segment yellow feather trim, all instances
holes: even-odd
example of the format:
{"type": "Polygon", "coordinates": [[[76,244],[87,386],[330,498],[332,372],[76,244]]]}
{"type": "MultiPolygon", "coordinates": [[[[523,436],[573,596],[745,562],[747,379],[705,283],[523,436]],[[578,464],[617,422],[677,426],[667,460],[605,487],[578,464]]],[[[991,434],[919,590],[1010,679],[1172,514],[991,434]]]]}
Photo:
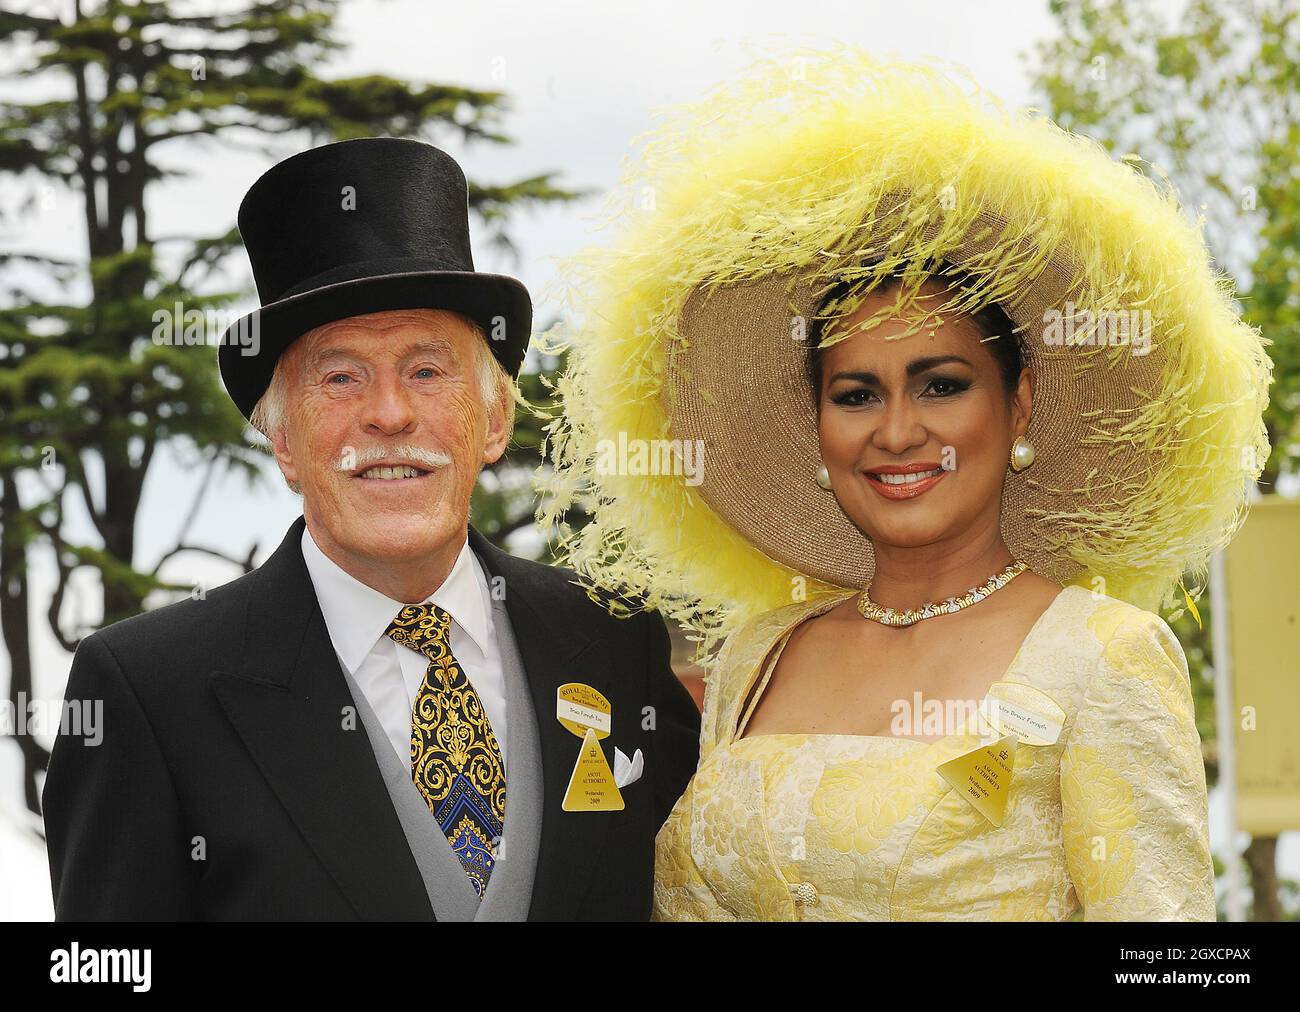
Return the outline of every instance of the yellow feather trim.
{"type": "Polygon", "coordinates": [[[1243,520],[1246,495],[1269,453],[1262,420],[1271,369],[1260,333],[1239,320],[1229,280],[1215,272],[1198,227],[1184,216],[1171,186],[1155,182],[1087,138],[1069,134],[1032,110],[1010,111],[950,68],[892,63],[847,45],[827,51],[799,51],[759,60],[748,72],[672,115],[649,135],[606,209],[613,239],[567,263],[558,294],[566,322],[542,340],[544,351],[569,351],[569,368],[556,384],[565,410],[548,424],[544,451],[555,466],[540,482],[539,523],[555,533],[561,558],[598,587],[642,597],[692,630],[704,662],[741,621],[799,598],[835,590],[767,558],[726,523],[680,477],[607,473],[596,465],[601,439],[667,439],[670,430],[662,399],[668,349],[682,338],[675,325],[686,298],[697,285],[737,282],[787,270],[814,268],[830,282],[868,254],[885,257],[872,271],[923,270],[951,245],[982,207],[1009,222],[1006,241],[968,269],[980,282],[979,301],[1010,300],[1055,249],[1068,249],[1089,285],[1092,309],[1149,308],[1172,355],[1160,389],[1127,417],[1080,417],[1079,438],[1144,449],[1173,447],[1169,465],[1128,485],[1123,509],[1096,510],[1083,490],[1065,490],[1075,504],[1041,515],[1043,525],[1083,569],[1080,584],[1102,577],[1106,594],[1150,610],[1170,605],[1183,574],[1204,575],[1209,555],[1229,541],[1243,520]],[[901,189],[912,194],[892,236],[868,251],[862,226],[885,196],[901,189]],[[595,509],[595,521],[576,532],[558,523],[566,508],[577,502],[595,509]]]}

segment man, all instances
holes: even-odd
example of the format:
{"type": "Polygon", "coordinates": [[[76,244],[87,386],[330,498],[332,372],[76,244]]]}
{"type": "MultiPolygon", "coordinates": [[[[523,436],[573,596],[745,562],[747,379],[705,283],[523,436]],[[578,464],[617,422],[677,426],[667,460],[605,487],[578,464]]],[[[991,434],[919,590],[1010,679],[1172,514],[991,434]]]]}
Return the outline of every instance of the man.
{"type": "Polygon", "coordinates": [[[239,408],[269,439],[284,477],[303,497],[303,515],[261,568],[205,595],[115,624],[81,642],[66,690],[69,701],[103,701],[102,743],[59,737],[43,793],[56,916],[60,919],[645,919],[650,911],[654,836],[695,769],[699,721],[693,701],[670,671],[668,632],[656,613],[614,619],[564,571],[514,558],[494,547],[468,524],[470,496],[481,467],[500,458],[511,436],[514,382],[531,334],[531,302],[517,280],[474,272],[469,250],[466,179],[449,155],[418,141],[372,138],[318,147],[279,163],[254,184],[241,206],[239,219],[263,306],[228,332],[219,353],[224,383],[239,408]]]}

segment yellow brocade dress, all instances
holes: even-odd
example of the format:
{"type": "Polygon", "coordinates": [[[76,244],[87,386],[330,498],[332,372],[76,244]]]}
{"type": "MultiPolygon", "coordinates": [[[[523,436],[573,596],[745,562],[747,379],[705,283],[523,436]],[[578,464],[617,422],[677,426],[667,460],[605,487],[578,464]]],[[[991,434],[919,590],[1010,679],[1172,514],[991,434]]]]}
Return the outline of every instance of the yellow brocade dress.
{"type": "Polygon", "coordinates": [[[786,733],[737,738],[743,704],[757,681],[751,713],[792,631],[804,620],[829,610],[853,592],[790,605],[749,621],[730,638],[706,684],[699,769],[657,837],[654,920],[1065,920],[1081,907],[1085,920],[1214,920],[1214,877],[1209,847],[1206,784],[1185,656],[1171,629],[1156,615],[1074,585],[1065,587],[1033,626],[1009,668],[989,692],[1062,725],[1053,745],[1018,744],[1003,824],[997,828],[942,779],[935,767],[980,743],[977,715],[950,736],[931,743],[908,738],[786,733]]]}

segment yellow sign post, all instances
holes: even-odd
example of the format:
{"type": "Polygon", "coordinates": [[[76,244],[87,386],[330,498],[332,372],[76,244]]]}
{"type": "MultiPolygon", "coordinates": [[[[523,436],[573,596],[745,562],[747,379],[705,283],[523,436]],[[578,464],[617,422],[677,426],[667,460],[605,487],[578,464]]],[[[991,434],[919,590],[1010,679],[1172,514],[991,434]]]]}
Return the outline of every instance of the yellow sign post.
{"type": "MultiPolygon", "coordinates": [[[[1300,695],[1300,501],[1268,497],[1252,505],[1245,525],[1226,551],[1223,566],[1227,604],[1227,634],[1232,682],[1232,731],[1235,738],[1236,780],[1239,827],[1254,835],[1274,836],[1283,831],[1300,829],[1300,695]]],[[[1219,727],[1220,740],[1226,729],[1219,727]]]]}
{"type": "Polygon", "coordinates": [[[1226,795],[1228,822],[1224,900],[1228,921],[1245,919],[1244,871],[1236,837],[1242,828],[1254,835],[1274,836],[1285,830],[1300,828],[1300,757],[1296,745],[1300,714],[1300,501],[1271,496],[1253,503],[1246,522],[1226,551],[1214,555],[1211,574],[1212,632],[1220,790],[1226,795]]]}

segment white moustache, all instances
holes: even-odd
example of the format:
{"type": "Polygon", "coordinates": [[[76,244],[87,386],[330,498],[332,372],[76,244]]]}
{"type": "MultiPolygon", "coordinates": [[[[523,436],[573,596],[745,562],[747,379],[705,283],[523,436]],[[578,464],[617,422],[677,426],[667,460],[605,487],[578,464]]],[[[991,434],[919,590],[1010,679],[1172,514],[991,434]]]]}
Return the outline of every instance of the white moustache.
{"type": "Polygon", "coordinates": [[[452,464],[452,458],[444,453],[413,445],[404,445],[385,448],[371,447],[357,452],[349,468],[340,464],[338,470],[349,473],[353,471],[364,470],[370,466],[385,461],[398,460],[428,470],[434,470],[452,464]]]}

